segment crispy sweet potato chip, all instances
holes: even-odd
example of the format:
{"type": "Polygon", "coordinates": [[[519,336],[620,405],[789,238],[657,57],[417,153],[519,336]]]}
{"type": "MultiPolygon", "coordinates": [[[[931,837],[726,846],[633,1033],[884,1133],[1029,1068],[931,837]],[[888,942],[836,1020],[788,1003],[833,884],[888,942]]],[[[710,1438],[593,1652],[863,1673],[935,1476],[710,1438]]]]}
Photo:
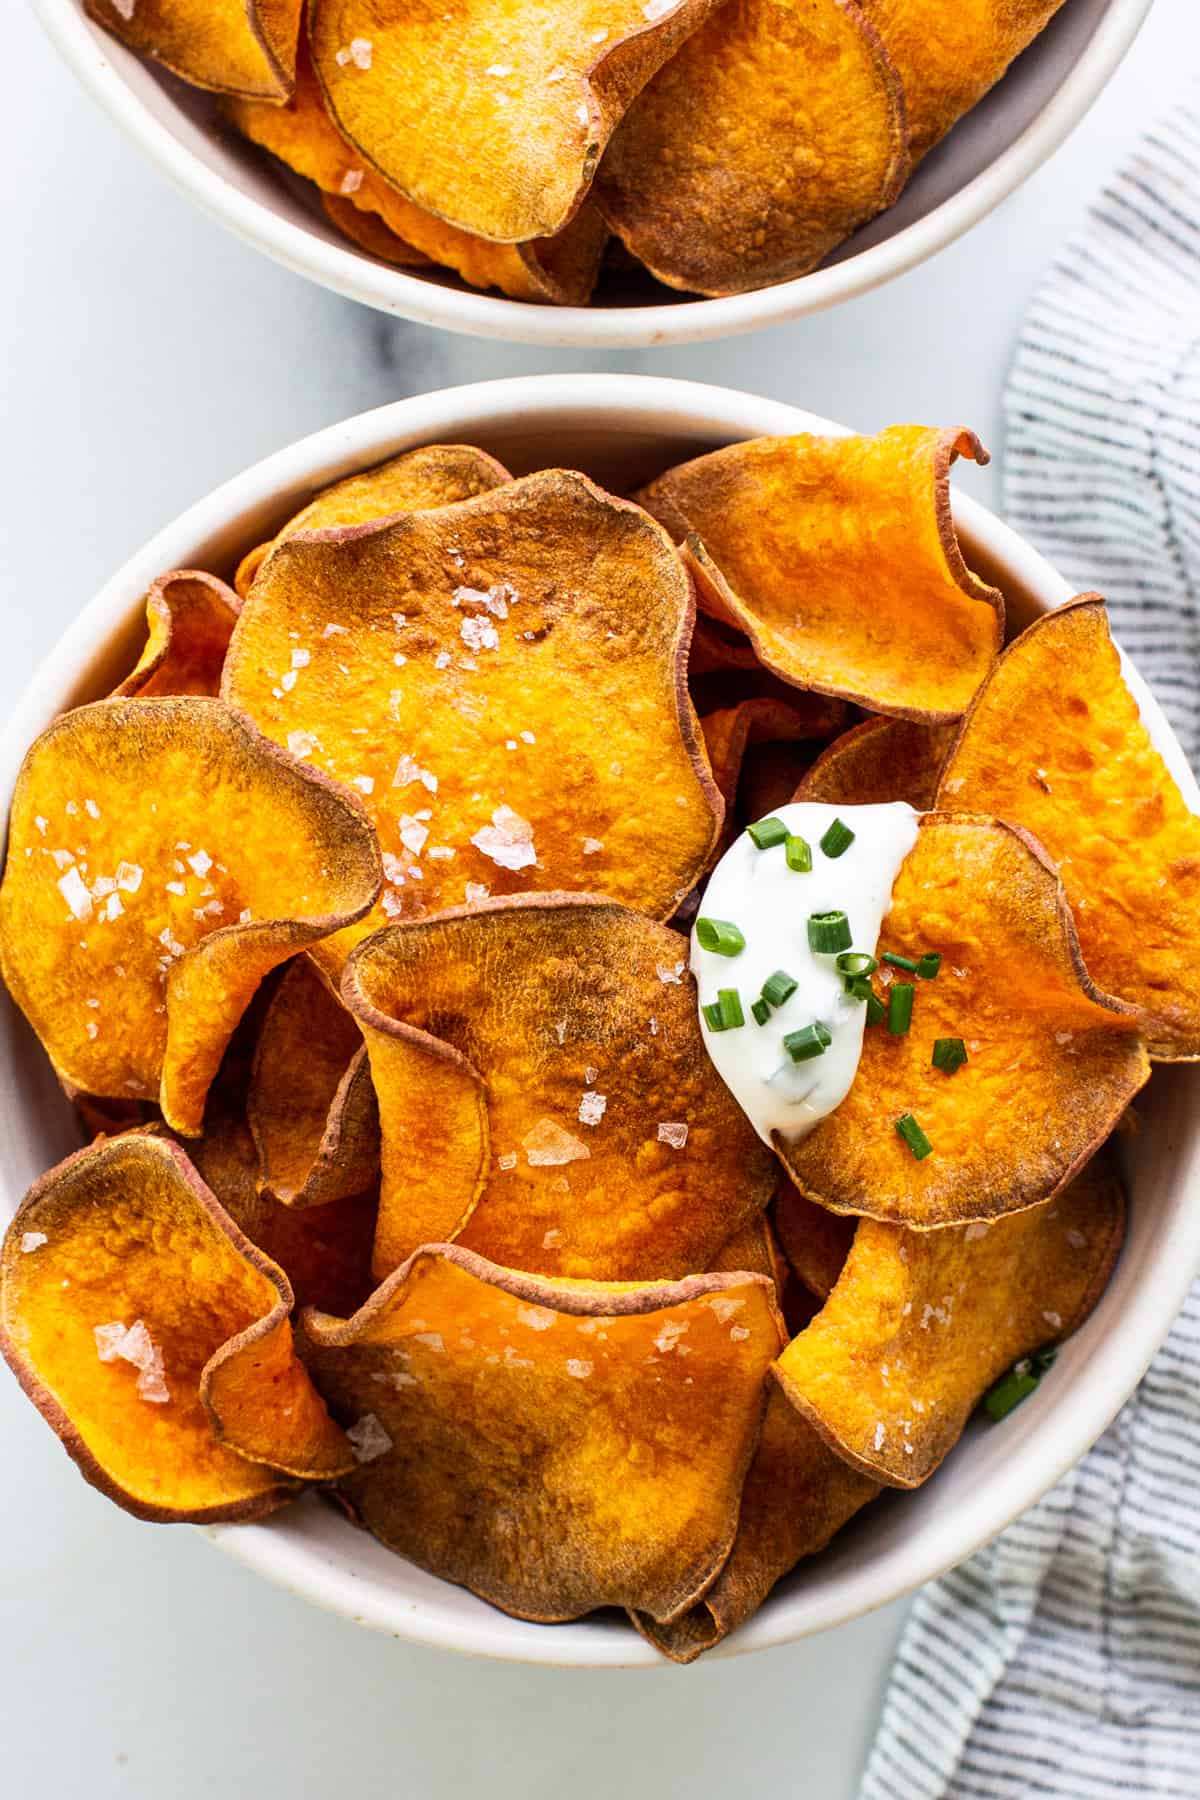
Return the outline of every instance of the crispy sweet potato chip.
{"type": "Polygon", "coordinates": [[[915,846],[900,869],[881,939],[881,947],[915,960],[928,951],[941,953],[938,977],[923,981],[887,967],[886,976],[916,983],[911,1029],[893,1037],[884,1024],[867,1031],[858,1071],[847,1098],[804,1140],[778,1148],[801,1192],[830,1209],[925,1228],[993,1218],[1031,1206],[1055,1193],[1107,1137],[1150,1071],[1133,1009],[1097,989],[1086,972],[1063,888],[1036,843],[1017,827],[976,815],[924,814],[915,846]],[[931,1063],[934,1043],[951,1037],[964,1040],[969,1061],[949,1075],[931,1063]],[[896,1128],[905,1114],[916,1120],[933,1149],[918,1160],[896,1128]]]}
{"type": "Polygon", "coordinates": [[[114,690],[116,697],[179,695],[217,695],[225,654],[241,606],[237,595],[218,579],[201,571],[181,570],[162,575],[154,582],[146,596],[147,643],[134,670],[114,690]]]}
{"type": "Polygon", "coordinates": [[[805,274],[858,227],[897,199],[909,169],[904,101],[895,69],[879,37],[854,0],[731,0],[716,11],[635,100],[613,137],[597,175],[595,195],[612,228],[656,277],[671,286],[712,296],[745,292],[805,274]]]}
{"type": "Polygon", "coordinates": [[[391,233],[434,261],[455,270],[470,285],[481,288],[496,287],[514,299],[583,305],[591,297],[609,230],[595,208],[586,203],[557,235],[514,244],[492,243],[425,210],[392,186],[340,132],[331,117],[306,51],[300,55],[293,96],[285,107],[235,100],[228,103],[227,113],[239,131],[327,193],[360,209],[366,217],[377,216],[391,233]]]}
{"type": "Polygon", "coordinates": [[[661,1620],[673,1618],[702,1594],[726,1557],[736,1526],[739,1494],[761,1419],[765,1374],[782,1339],[770,1284],[761,1277],[710,1275],[647,1285],[553,1282],[499,1268],[456,1246],[431,1246],[400,1267],[349,1322],[305,1314],[314,1378],[354,1442],[362,1465],[341,1487],[356,1515],[385,1545],[517,1616],[548,1622],[572,1619],[604,1605],[630,1606],[661,1620]]]}
{"type": "Polygon", "coordinates": [[[388,1275],[432,1226],[501,1264],[551,1275],[606,1280],[672,1277],[703,1268],[739,1226],[764,1207],[774,1184],[774,1162],[712,1067],[701,1039],[684,940],[667,928],[608,902],[562,894],[500,902],[379,933],[356,952],[347,969],[342,992],[367,1037],[382,1119],[384,1183],[375,1259],[377,1275],[388,1275]]]}
{"type": "Polygon", "coordinates": [[[791,684],[853,700],[875,711],[936,724],[963,713],[1002,645],[1003,596],[970,573],[959,547],[950,510],[949,469],[958,455],[986,463],[988,455],[971,432],[897,425],[873,437],[828,438],[808,436],[751,439],[671,469],[636,497],[685,547],[701,606],[747,631],[762,662],[791,684]]]}
{"type": "Polygon", "coordinates": [[[1083,1321],[1103,1291],[1124,1237],[1125,1200],[1112,1158],[1102,1153],[1052,1201],[986,1226],[916,1233],[868,1219],[860,1221],[846,1265],[824,1309],[782,1354],[775,1371],[784,1393],[844,1460],[887,1485],[915,1488],[929,1476],[956,1442],[976,1402],[996,1378],[1022,1355],[1063,1340],[1083,1321]]]}
{"type": "Polygon", "coordinates": [[[776,1196],[772,1208],[775,1233],[791,1271],[810,1293],[822,1300],[826,1299],[838,1280],[853,1241],[857,1222],[855,1218],[833,1213],[803,1196],[791,1182],[784,1180],[776,1196]]]}
{"type": "Polygon", "coordinates": [[[351,199],[338,194],[321,193],[322,208],[335,228],[370,255],[393,266],[413,268],[430,267],[432,260],[428,255],[399,236],[378,213],[362,209],[351,199]]]}
{"type": "Polygon", "coordinates": [[[658,916],[668,916],[705,866],[720,825],[720,801],[709,774],[683,679],[692,602],[687,579],[664,533],[637,508],[603,493],[580,474],[547,470],[460,504],[344,530],[298,534],[277,546],[255,580],[227,658],[224,692],[268,733],[360,793],[379,834],[388,886],[373,921],[419,916],[496,891],[600,890],[658,916]]]}
{"type": "Polygon", "coordinates": [[[154,59],[191,84],[224,93],[250,96],[277,103],[285,99],[292,90],[303,0],[84,0],[86,12],[135,52],[154,59]]]}
{"type": "Polygon", "coordinates": [[[89,1480],[138,1516],[155,1520],[259,1517],[290,1496],[290,1477],[330,1478],[353,1464],[346,1445],[294,1353],[288,1316],[293,1299],[285,1275],[239,1235],[177,1146],[160,1137],[132,1134],[83,1150],[40,1179],[10,1225],[0,1257],[0,1346],[18,1378],[89,1480]]]}
{"type": "Polygon", "coordinates": [[[281,1202],[298,1207],[315,1207],[363,1192],[379,1173],[379,1130],[378,1111],[362,1034],[308,957],[301,956],[288,966],[267,1010],[256,1050],[248,1102],[248,1121],[256,1143],[265,1191],[281,1202]]]}
{"type": "MultiPolygon", "coordinates": [[[[761,747],[786,748],[789,754],[787,768],[789,777],[795,765],[790,757],[805,755],[794,747],[807,743],[809,757],[815,744],[836,731],[845,713],[841,703],[820,695],[795,693],[795,701],[764,695],[703,715],[701,725],[713,776],[725,804],[724,828],[715,855],[724,850],[747,821],[756,816],[739,803],[739,784],[751,750],[761,747]]],[[[790,799],[795,784],[793,780],[783,787],[780,799],[790,799]]]]}
{"type": "Polygon", "coordinates": [[[464,0],[451,12],[410,0],[311,0],[310,33],[313,61],[338,128],[386,180],[427,211],[465,231],[502,243],[517,243],[557,233],[573,218],[592,181],[599,156],[633,98],[716,7],[720,0],[565,0],[531,10],[519,0],[464,0]]]}
{"type": "Polygon", "coordinates": [[[348,794],[285,754],[219,699],[110,699],[63,714],[40,736],[25,758],[16,786],[0,905],[0,963],[5,981],[66,1083],[97,1097],[158,1099],[168,1123],[187,1135],[200,1131],[205,1095],[229,1037],[263,976],[277,963],[367,912],[379,890],[379,854],[368,822],[348,794]]]}
{"type": "Polygon", "coordinates": [[[781,1300],[788,1275],[788,1266],[779,1249],[766,1214],[759,1211],[730,1237],[710,1263],[710,1272],[748,1272],[767,1276],[775,1288],[777,1300],[781,1300]]]}
{"type": "Polygon", "coordinates": [[[985,808],[1030,828],[1055,860],[1073,911],[1086,966],[1099,985],[1137,1006],[1151,1055],[1162,1060],[1200,1059],[1200,827],[1153,744],[1123,678],[1100,597],[1087,594],[1031,625],[1006,651],[966,720],[943,775],[938,804],[954,808],[985,808]]]}
{"type": "Polygon", "coordinates": [[[858,805],[905,801],[921,812],[933,809],[940,771],[955,734],[954,726],[924,726],[905,719],[871,718],[852,728],[830,744],[806,773],[795,796],[797,800],[819,801],[837,805],[858,805]]]}

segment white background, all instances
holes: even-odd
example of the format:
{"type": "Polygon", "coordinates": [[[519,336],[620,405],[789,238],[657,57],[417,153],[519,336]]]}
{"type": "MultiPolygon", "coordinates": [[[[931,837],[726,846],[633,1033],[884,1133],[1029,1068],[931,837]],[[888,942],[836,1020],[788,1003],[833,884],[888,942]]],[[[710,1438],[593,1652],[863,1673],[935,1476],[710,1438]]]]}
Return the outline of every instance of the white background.
{"type": "MultiPolygon", "coordinates": [[[[1058,157],[967,239],[892,286],[826,315],[723,344],[651,353],[544,352],[445,338],[374,315],[300,282],[227,237],[166,185],[76,88],[17,0],[4,0],[5,97],[0,116],[5,225],[0,241],[0,563],[4,625],[0,707],[13,701],[39,657],[108,573],[161,524],[243,465],[317,427],[416,390],[524,371],[615,367],[712,380],[779,396],[866,430],[904,419],[974,426],[998,459],[963,482],[986,500],[999,499],[1002,385],[1024,308],[1041,272],[1116,158],[1173,98],[1195,59],[1193,0],[1161,0],[1112,86],[1058,157]]],[[[179,1800],[390,1795],[437,1800],[469,1791],[485,1799],[658,1800],[690,1789],[721,1796],[775,1788],[820,1800],[854,1795],[903,1609],[899,1606],[805,1645],[684,1670],[590,1673],[476,1663],[378,1638],[268,1587],[187,1529],[137,1525],[85,1486],[12,1382],[0,1371],[0,1791],[5,1800],[179,1800]]]]}

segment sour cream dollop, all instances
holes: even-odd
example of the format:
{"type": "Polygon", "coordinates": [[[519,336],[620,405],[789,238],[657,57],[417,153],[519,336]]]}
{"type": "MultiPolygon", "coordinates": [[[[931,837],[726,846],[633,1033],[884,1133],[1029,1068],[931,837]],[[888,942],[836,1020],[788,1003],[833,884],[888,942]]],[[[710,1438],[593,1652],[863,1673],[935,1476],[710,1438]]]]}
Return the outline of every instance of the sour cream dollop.
{"type": "Polygon", "coordinates": [[[692,933],[691,962],[701,1007],[716,1001],[719,989],[737,989],[745,1017],[744,1026],[714,1032],[701,1016],[701,1030],[710,1059],[760,1136],[769,1145],[775,1132],[788,1142],[802,1138],[841,1103],[851,1086],[861,1057],[866,1005],[846,995],[835,957],[811,950],[807,924],[811,914],[840,910],[847,915],[854,950],[874,954],[900,866],[916,841],[919,815],[906,803],[837,807],[812,801],[782,806],[772,815],[811,846],[812,871],[799,873],[788,867],[783,843],[761,851],[744,831],[717,865],[706,889],[700,916],[737,925],[746,946],[733,958],[704,949],[692,933]],[[798,983],[794,993],[759,1026],[750,1009],[769,976],[782,969],[798,983]],[[825,1054],[794,1063],[783,1045],[784,1037],[819,1020],[832,1036],[825,1054]],[[820,840],[839,817],[855,837],[840,857],[830,858],[820,850],[820,840]]]}

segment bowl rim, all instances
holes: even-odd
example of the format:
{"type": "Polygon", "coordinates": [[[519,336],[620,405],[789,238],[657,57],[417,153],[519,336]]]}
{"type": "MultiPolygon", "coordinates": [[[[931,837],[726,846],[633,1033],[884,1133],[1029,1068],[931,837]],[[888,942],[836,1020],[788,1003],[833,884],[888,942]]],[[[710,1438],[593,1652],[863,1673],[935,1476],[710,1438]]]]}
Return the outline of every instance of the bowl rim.
{"type": "MultiPolygon", "coordinates": [[[[321,485],[413,444],[446,438],[463,442],[494,427],[519,426],[524,434],[552,432],[557,421],[631,432],[642,430],[719,440],[810,429],[841,436],[848,428],[779,401],[703,384],[633,373],[528,376],[466,385],[400,400],[309,435],[250,466],[180,514],[132,556],[83,608],[39,665],[0,738],[0,803],[5,815],[17,771],[30,741],[66,703],[75,680],[111,643],[155,574],[190,562],[197,548],[283,494],[321,485]]],[[[1118,1330],[1102,1335],[1073,1381],[1069,1396],[955,1517],[940,1521],[935,1544],[916,1547],[900,1525],[885,1550],[840,1576],[828,1591],[776,1596],[707,1660],[793,1642],[872,1612],[965,1560],[1046,1493],[1095,1442],[1135,1388],[1172,1324],[1200,1265],[1200,1208],[1181,1208],[1155,1241],[1152,1266],[1125,1306],[1118,1330]]],[[[480,1602],[466,1614],[376,1588],[284,1523],[318,1502],[310,1500],[264,1524],[201,1528],[211,1541],[278,1585],[342,1616],[406,1641],[511,1661],[575,1667],[662,1667],[662,1658],[624,1625],[596,1619],[550,1627],[513,1620],[480,1602]]],[[[1032,546],[980,502],[954,492],[955,523],[1009,583],[1049,610],[1075,591],[1032,546]]],[[[1200,812],[1200,791],[1177,741],[1135,670],[1132,681],[1146,719],[1193,808],[1200,812]]],[[[0,1216],[13,1211],[21,1195],[6,1190],[0,1175],[0,1216]]]]}
{"type": "Polygon", "coordinates": [[[349,299],[418,323],[481,338],[558,347],[629,348],[704,342],[815,314],[868,292],[919,264],[963,235],[1029,177],[1062,143],[1097,99],[1139,31],[1154,0],[1113,0],[1056,91],[1017,139],[972,180],[900,232],[832,266],[748,294],[609,309],[539,305],[434,282],[384,266],[286,219],[268,205],[242,192],[185,147],[130,87],[109,54],[109,39],[87,19],[77,0],[30,0],[46,32],[83,85],[136,144],[211,217],[291,271],[349,299]]]}

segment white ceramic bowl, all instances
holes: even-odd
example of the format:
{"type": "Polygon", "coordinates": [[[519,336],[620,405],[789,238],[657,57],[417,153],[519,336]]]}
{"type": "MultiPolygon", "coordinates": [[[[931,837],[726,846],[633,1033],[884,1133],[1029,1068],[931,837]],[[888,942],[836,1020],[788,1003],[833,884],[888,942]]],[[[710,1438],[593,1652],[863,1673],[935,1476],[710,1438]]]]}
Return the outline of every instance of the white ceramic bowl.
{"type": "MultiPolygon", "coordinates": [[[[37,672],[0,743],[0,807],[6,812],[19,762],[32,739],[64,707],[102,692],[131,665],[144,624],[141,598],[152,577],[173,566],[199,566],[230,575],[240,555],[297,510],[316,488],[407,447],[440,439],[480,444],[518,473],[553,464],[578,468],[623,491],[682,458],[763,433],[843,429],[785,405],[724,389],[632,375],[542,376],[469,386],[402,401],[311,436],[238,475],[161,531],[93,598],[37,672]]],[[[756,1617],[717,1654],[732,1654],[786,1642],[844,1622],[897,1597],[968,1556],[1042,1495],[1096,1439],[1133,1389],[1172,1322],[1200,1262],[1200,1211],[1192,1192],[1200,1181],[1200,1067],[1157,1070],[1144,1101],[1144,1129],[1131,1146],[1132,1224],[1122,1258],[1098,1311],[1062,1352],[1050,1380],[1000,1428],[974,1425],[937,1475],[916,1493],[886,1496],[860,1516],[827,1552],[780,1585],[756,1617]]],[[[263,1524],[210,1529],[217,1545],[295,1593],[397,1637],[499,1658],[578,1666],[651,1665],[657,1655],[614,1615],[556,1627],[518,1622],[390,1554],[314,1498],[263,1524]]],[[[5,995],[0,994],[0,1220],[10,1216],[29,1183],[79,1143],[76,1125],[40,1051],[5,995]]],[[[1017,624],[1064,601],[1071,589],[1042,558],[985,508],[959,495],[954,511],[969,562],[1003,589],[1017,624]]],[[[1139,681],[1142,709],[1197,811],[1200,794],[1160,713],[1139,681]]]]}
{"type": "Polygon", "coordinates": [[[868,291],[923,261],[969,229],[1032,173],[1064,140],[1102,90],[1134,38],[1152,0],[1067,0],[1048,27],[989,95],[923,163],[896,206],[861,230],[819,271],[754,293],[716,300],[685,299],[640,279],[613,304],[578,309],[541,306],[469,290],[452,275],[406,273],[386,267],[350,245],[262,153],[216,127],[212,100],[140,60],[84,16],[79,0],[31,0],[52,39],[90,92],[178,186],[231,230],[290,269],[365,305],[444,329],[516,342],[566,346],[640,346],[708,340],[807,315],[868,291]]]}

